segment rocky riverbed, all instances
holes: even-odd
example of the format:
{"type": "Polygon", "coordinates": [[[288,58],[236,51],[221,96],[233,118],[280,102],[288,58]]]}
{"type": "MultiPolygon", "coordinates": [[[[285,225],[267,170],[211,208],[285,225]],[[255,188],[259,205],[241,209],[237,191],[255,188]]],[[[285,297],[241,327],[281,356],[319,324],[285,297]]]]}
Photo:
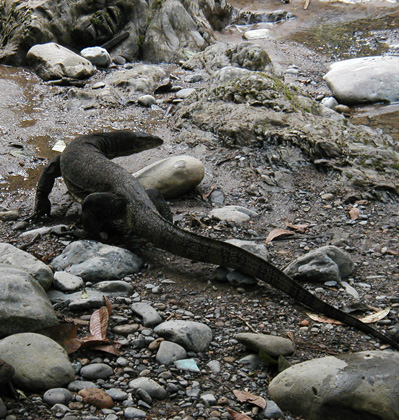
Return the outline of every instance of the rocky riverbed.
{"type": "MultiPolygon", "coordinates": [[[[395,8],[390,4],[348,5],[311,2],[304,11],[303,2],[275,3],[254,2],[241,19],[280,9],[297,17],[276,23],[234,21],[215,36],[206,52],[186,51],[174,64],[123,63],[96,70],[88,80],[43,81],[30,68],[0,66],[1,116],[0,168],[2,207],[1,242],[20,248],[55,271],[28,293],[46,300],[45,288],[56,312],[46,303],[47,328],[59,321],[79,326],[76,337],[83,341],[96,329],[89,325],[91,316],[107,318],[108,353],[83,346],[66,356],[61,347],[34,334],[14,334],[36,329],[24,326],[4,331],[12,323],[3,324],[0,358],[15,366],[15,387],[23,392],[15,394],[3,385],[0,419],[98,419],[149,418],[198,419],[237,418],[239,412],[251,418],[320,419],[356,418],[395,419],[398,413],[396,355],[380,342],[350,328],[310,318],[296,302],[265,284],[230,273],[227,281],[214,266],[184,260],[156,248],[120,227],[106,241],[124,251],[118,262],[134,254],[135,267],[111,273],[116,264],[97,259],[109,253],[115,262],[115,250],[99,251],[96,244],[77,241],[61,232],[80,224],[78,205],[72,201],[60,179],[50,197],[53,204],[52,216],[35,222],[21,220],[32,211],[35,185],[43,165],[58,152],[52,148],[81,134],[118,129],[143,130],[159,136],[166,141],[162,147],[117,160],[132,173],[164,158],[188,155],[202,162],[206,175],[196,188],[168,199],[178,226],[219,240],[236,239],[252,241],[268,260],[282,269],[296,259],[328,245],[344,250],[347,270],[328,269],[321,283],[305,282],[304,287],[335,306],[357,311],[360,317],[377,313],[381,318],[372,325],[381,331],[397,334],[398,310],[398,269],[397,150],[394,126],[383,127],[374,120],[375,106],[367,120],[374,128],[353,125],[361,105],[335,111],[320,104],[332,94],[323,77],[332,61],[356,57],[367,47],[370,56],[388,52],[394,57],[397,36],[395,8]],[[75,257],[95,248],[94,271],[75,269],[64,253],[72,246],[75,257]],[[289,368],[282,377],[276,374],[288,364],[296,366],[293,376],[300,375],[301,390],[290,386],[289,368]],[[268,29],[268,37],[242,42],[243,32],[268,29]],[[344,382],[326,385],[323,375],[350,378],[344,382]],[[349,401],[344,397],[356,389],[357,400],[349,401]],[[56,227],[35,233],[28,232],[41,227],[56,227]],[[103,294],[108,296],[108,310],[104,306],[103,294]],[[360,23],[372,23],[367,32],[360,23]],[[347,36],[350,24],[356,29],[347,36]]],[[[3,277],[18,279],[26,268],[38,281],[39,268],[33,269],[18,252],[12,260],[8,245],[1,250],[3,277]]],[[[236,1],[234,18],[247,3],[236,1]]]]}

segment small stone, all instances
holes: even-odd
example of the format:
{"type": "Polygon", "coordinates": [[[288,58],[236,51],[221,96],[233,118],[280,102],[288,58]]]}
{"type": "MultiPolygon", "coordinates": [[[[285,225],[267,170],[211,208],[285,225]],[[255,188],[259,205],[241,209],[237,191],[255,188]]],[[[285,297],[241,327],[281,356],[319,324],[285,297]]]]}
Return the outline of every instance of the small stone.
{"type": "Polygon", "coordinates": [[[82,396],[84,404],[90,404],[100,409],[105,408],[112,408],[114,404],[111,396],[107,394],[104,390],[97,388],[91,388],[87,389],[79,390],[78,395],[82,396]]]}
{"type": "Polygon", "coordinates": [[[64,388],[54,388],[47,390],[43,396],[43,400],[48,404],[52,406],[57,403],[62,404],[68,404],[72,399],[72,395],[70,391],[68,389],[64,388]]]}
{"type": "Polygon", "coordinates": [[[141,388],[145,390],[151,397],[155,399],[162,400],[166,398],[167,394],[166,390],[160,385],[155,381],[149,378],[145,377],[141,377],[133,380],[129,382],[129,387],[135,390],[137,390],[141,388]]]}
{"type": "Polygon", "coordinates": [[[137,100],[139,105],[143,106],[144,107],[150,107],[155,104],[156,104],[156,98],[151,95],[142,95],[144,96],[140,96],[137,100]]]}
{"type": "Polygon", "coordinates": [[[137,408],[129,407],[124,410],[124,417],[127,419],[141,419],[141,418],[145,419],[147,416],[146,412],[137,408]]]}
{"type": "Polygon", "coordinates": [[[83,381],[77,380],[70,382],[67,389],[73,392],[77,392],[83,389],[90,388],[97,388],[98,386],[92,382],[90,381],[83,381]]]}
{"type": "Polygon", "coordinates": [[[185,359],[187,356],[186,350],[178,344],[168,341],[162,341],[160,344],[159,349],[156,356],[156,361],[160,364],[167,365],[171,364],[177,360],[181,359],[185,359]]]}
{"type": "Polygon", "coordinates": [[[210,393],[205,393],[200,396],[200,399],[207,407],[212,406],[217,404],[217,401],[216,396],[210,393]]]}
{"type": "Polygon", "coordinates": [[[54,280],[53,284],[56,289],[66,292],[72,292],[77,290],[83,287],[84,283],[82,278],[62,271],[58,271],[54,273],[54,280]]]}
{"type": "Polygon", "coordinates": [[[285,417],[283,413],[276,403],[275,402],[271,400],[267,400],[267,404],[265,409],[263,410],[262,414],[263,418],[268,419],[284,419],[285,417]]]}
{"type": "Polygon", "coordinates": [[[111,62],[111,58],[107,50],[101,47],[96,46],[94,47],[89,47],[82,50],[81,49],[80,55],[91,62],[94,65],[100,67],[107,67],[109,66],[111,62]]]}
{"type": "Polygon", "coordinates": [[[210,370],[214,373],[216,374],[220,373],[221,369],[221,367],[220,362],[216,360],[211,360],[213,361],[208,362],[207,365],[210,370]]]}
{"type": "Polygon", "coordinates": [[[119,325],[112,328],[112,331],[117,334],[125,335],[134,334],[139,328],[139,324],[125,324],[123,325],[119,325]]]}
{"type": "Polygon", "coordinates": [[[124,391],[120,389],[116,388],[111,388],[106,391],[111,397],[114,401],[123,401],[127,399],[129,395],[124,391]]]}
{"type": "Polygon", "coordinates": [[[238,333],[235,338],[242,343],[248,348],[257,352],[261,350],[271,356],[288,355],[293,353],[294,351],[293,345],[291,340],[280,337],[269,335],[264,334],[248,333],[238,333]]]}
{"type": "Polygon", "coordinates": [[[140,302],[132,304],[131,308],[134,313],[142,317],[143,319],[143,325],[147,327],[153,327],[161,323],[162,322],[162,318],[156,310],[150,305],[146,303],[140,302]]]}
{"type": "Polygon", "coordinates": [[[106,364],[102,363],[92,363],[81,368],[80,375],[85,379],[106,379],[112,375],[113,371],[111,367],[106,364]]]}

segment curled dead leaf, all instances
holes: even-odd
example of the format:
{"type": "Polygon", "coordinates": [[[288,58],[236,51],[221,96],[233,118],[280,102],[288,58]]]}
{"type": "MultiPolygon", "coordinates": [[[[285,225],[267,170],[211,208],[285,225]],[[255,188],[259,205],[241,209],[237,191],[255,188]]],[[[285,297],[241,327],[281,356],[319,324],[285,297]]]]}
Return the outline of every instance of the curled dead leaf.
{"type": "Polygon", "coordinates": [[[286,223],[286,227],[300,233],[306,233],[306,232],[311,224],[305,224],[307,223],[301,224],[292,224],[288,222],[284,222],[286,223]]]}
{"type": "Polygon", "coordinates": [[[289,236],[294,234],[294,232],[293,231],[279,228],[276,228],[271,231],[267,237],[264,242],[266,243],[270,243],[271,242],[275,239],[282,236],[289,236]]]}
{"type": "Polygon", "coordinates": [[[266,408],[267,403],[265,399],[259,396],[253,394],[247,391],[233,390],[233,392],[237,399],[241,402],[247,402],[257,406],[263,409],[266,408]]]}
{"type": "MultiPolygon", "coordinates": [[[[386,317],[389,313],[391,308],[387,308],[385,309],[366,316],[362,318],[359,318],[360,321],[367,324],[372,323],[378,322],[379,321],[386,317]]],[[[339,321],[320,315],[308,312],[306,312],[309,317],[313,320],[319,322],[332,324],[339,325],[343,325],[343,323],[339,321]]]]}

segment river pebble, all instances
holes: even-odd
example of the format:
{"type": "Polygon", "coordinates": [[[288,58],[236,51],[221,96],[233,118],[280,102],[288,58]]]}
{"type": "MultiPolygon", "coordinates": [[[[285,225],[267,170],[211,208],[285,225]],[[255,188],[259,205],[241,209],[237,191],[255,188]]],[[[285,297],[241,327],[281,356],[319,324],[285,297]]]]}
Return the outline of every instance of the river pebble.
{"type": "Polygon", "coordinates": [[[113,370],[111,367],[106,364],[102,363],[93,363],[82,367],[80,371],[81,376],[85,379],[106,379],[112,375],[113,374],[113,370]]]}
{"type": "Polygon", "coordinates": [[[62,404],[68,404],[72,399],[72,395],[70,391],[68,389],[64,388],[54,388],[46,391],[43,396],[43,399],[47,404],[52,405],[59,403],[62,404]]]}
{"type": "Polygon", "coordinates": [[[156,309],[155,309],[150,305],[146,303],[140,302],[136,303],[134,303],[131,307],[132,311],[138,315],[143,318],[143,325],[147,327],[153,327],[161,323],[162,322],[162,318],[158,313],[156,309]]]}

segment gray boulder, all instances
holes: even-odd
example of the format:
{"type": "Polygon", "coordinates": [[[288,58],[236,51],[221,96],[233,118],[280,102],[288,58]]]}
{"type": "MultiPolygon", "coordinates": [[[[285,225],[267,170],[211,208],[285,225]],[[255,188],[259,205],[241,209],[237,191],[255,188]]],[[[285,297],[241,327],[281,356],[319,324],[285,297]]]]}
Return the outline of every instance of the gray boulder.
{"type": "Polygon", "coordinates": [[[17,387],[27,391],[37,392],[53,388],[63,387],[65,385],[74,380],[74,370],[66,352],[59,344],[47,337],[39,334],[29,333],[23,333],[10,336],[0,341],[0,358],[15,368],[15,374],[12,381],[17,387]]]}
{"type": "Polygon", "coordinates": [[[34,278],[26,271],[4,264],[0,264],[0,276],[1,280],[0,295],[0,337],[23,332],[35,331],[44,328],[53,326],[58,324],[57,318],[53,308],[44,290],[34,278]]]}
{"type": "Polygon", "coordinates": [[[354,263],[349,254],[335,246],[324,246],[305,255],[290,263],[283,272],[298,281],[311,281],[318,282],[335,281],[339,282],[344,278],[352,274],[354,270],[354,263]]]}
{"type": "Polygon", "coordinates": [[[223,42],[218,42],[195,54],[188,60],[183,63],[183,67],[190,70],[199,69],[203,69],[212,74],[222,68],[231,66],[256,71],[260,71],[271,70],[273,66],[270,58],[264,48],[254,43],[245,42],[235,45],[223,42]]]}
{"type": "Polygon", "coordinates": [[[28,63],[32,66],[33,70],[45,81],[57,79],[67,78],[82,79],[87,78],[94,74],[95,68],[90,61],[82,57],[70,50],[62,46],[52,42],[53,43],[42,44],[38,44],[34,46],[28,51],[27,56],[28,63]]]}
{"type": "Polygon", "coordinates": [[[5,264],[24,270],[32,276],[41,286],[45,290],[49,289],[53,282],[53,272],[47,265],[30,254],[17,248],[10,244],[6,243],[0,243],[0,264],[5,264]]]}
{"type": "Polygon", "coordinates": [[[111,58],[107,50],[101,47],[89,47],[80,51],[80,55],[84,58],[91,62],[94,65],[98,67],[107,67],[109,66],[111,62],[111,58]]]}
{"type": "Polygon", "coordinates": [[[375,419],[394,420],[399,418],[399,356],[397,352],[366,351],[340,356],[330,356],[301,363],[286,369],[271,381],[268,390],[269,394],[282,410],[290,411],[294,415],[300,416],[310,420],[325,420],[348,419],[354,420],[375,419]]]}
{"type": "Polygon", "coordinates": [[[336,62],[330,66],[330,70],[324,77],[334,96],[341,103],[349,105],[374,102],[393,102],[399,100],[399,57],[395,56],[374,56],[357,58],[336,62]]]}
{"type": "Polygon", "coordinates": [[[0,10],[0,39],[4,40],[0,54],[0,63],[17,65],[26,64],[26,53],[34,44],[56,42],[69,48],[78,50],[95,45],[101,45],[108,50],[116,61],[136,61],[143,58],[150,62],[173,61],[183,58],[183,48],[193,51],[202,50],[214,40],[212,28],[207,18],[220,29],[231,8],[226,2],[171,0],[156,2],[122,0],[106,2],[86,0],[66,2],[51,0],[36,2],[22,2],[18,0],[7,0],[0,10]]]}
{"type": "Polygon", "coordinates": [[[146,189],[156,189],[162,193],[165,198],[171,198],[179,196],[195,188],[202,180],[205,174],[204,166],[201,161],[193,157],[184,155],[164,159],[142,169],[133,174],[146,189]]]}
{"type": "Polygon", "coordinates": [[[204,16],[197,0],[186,2],[175,0],[167,0],[162,2],[160,8],[154,15],[148,27],[144,41],[143,48],[143,60],[153,61],[175,62],[184,57],[183,51],[185,48],[196,51],[205,49],[214,39],[212,28],[204,16]]]}
{"type": "Polygon", "coordinates": [[[177,320],[164,322],[156,327],[155,326],[154,332],[160,336],[168,340],[181,345],[187,350],[198,352],[206,351],[212,339],[212,330],[205,324],[193,321],[177,320]]]}
{"type": "Polygon", "coordinates": [[[82,240],[73,242],[67,246],[61,254],[52,261],[52,265],[58,270],[64,270],[69,273],[80,277],[85,280],[89,280],[92,282],[98,282],[102,280],[119,279],[131,274],[137,273],[140,269],[142,265],[141,259],[129,251],[124,249],[89,240],[82,240]]]}

